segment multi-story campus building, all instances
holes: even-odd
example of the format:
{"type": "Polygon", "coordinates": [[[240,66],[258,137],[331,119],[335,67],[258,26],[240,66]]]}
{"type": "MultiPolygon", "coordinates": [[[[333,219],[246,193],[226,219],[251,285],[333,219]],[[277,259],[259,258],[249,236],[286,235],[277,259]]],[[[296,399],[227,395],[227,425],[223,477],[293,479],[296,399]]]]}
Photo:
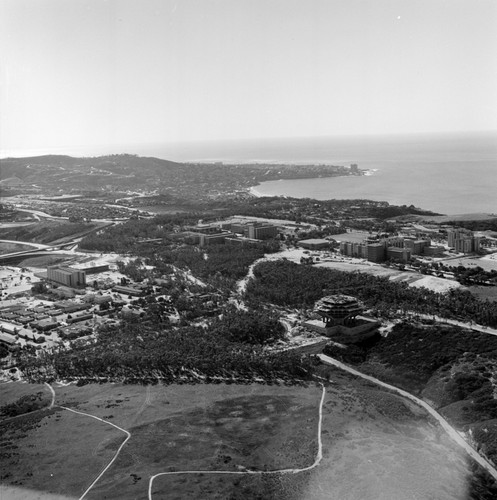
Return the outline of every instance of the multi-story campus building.
{"type": "Polygon", "coordinates": [[[354,242],[346,242],[344,241],[340,243],[340,250],[343,255],[360,258],[364,258],[372,262],[382,262],[388,259],[404,262],[407,262],[412,256],[424,254],[435,255],[441,253],[442,249],[438,247],[431,247],[431,241],[428,239],[420,239],[396,237],[378,239],[374,238],[366,238],[362,243],[354,242]]]}
{"type": "Polygon", "coordinates": [[[472,231],[460,228],[454,228],[447,231],[448,242],[448,246],[456,250],[456,252],[464,253],[468,253],[477,252],[480,248],[480,237],[476,237],[472,231]]]}
{"type": "Polygon", "coordinates": [[[50,281],[73,288],[77,288],[86,286],[86,274],[84,270],[67,267],[57,266],[51,266],[47,268],[47,279],[50,281]]]}
{"type": "Polygon", "coordinates": [[[246,237],[252,239],[262,240],[276,237],[278,234],[278,228],[270,223],[257,221],[250,221],[248,222],[244,222],[232,223],[230,227],[231,231],[238,234],[242,234],[246,237]]]}
{"type": "Polygon", "coordinates": [[[246,237],[254,239],[263,240],[273,238],[278,235],[278,230],[276,226],[267,223],[259,222],[251,222],[246,225],[247,231],[246,237]]]}
{"type": "Polygon", "coordinates": [[[278,228],[271,224],[265,222],[253,221],[248,222],[230,223],[229,222],[208,224],[201,224],[190,227],[188,231],[180,233],[171,234],[170,237],[176,239],[181,239],[186,242],[203,246],[224,243],[228,240],[231,244],[238,234],[244,235],[243,241],[255,242],[259,240],[264,240],[278,236],[278,228]]]}
{"type": "Polygon", "coordinates": [[[232,237],[235,235],[228,231],[219,231],[221,232],[207,234],[201,233],[199,234],[200,240],[199,239],[200,246],[207,246],[213,244],[221,243],[225,243],[226,237],[232,237]]]}

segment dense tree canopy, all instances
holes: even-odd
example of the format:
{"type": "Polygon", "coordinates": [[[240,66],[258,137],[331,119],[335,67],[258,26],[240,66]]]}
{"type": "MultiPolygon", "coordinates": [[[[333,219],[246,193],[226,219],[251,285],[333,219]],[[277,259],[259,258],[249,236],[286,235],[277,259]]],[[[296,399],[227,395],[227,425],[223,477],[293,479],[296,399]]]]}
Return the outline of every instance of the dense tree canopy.
{"type": "Polygon", "coordinates": [[[96,341],[75,343],[69,348],[59,347],[50,352],[44,351],[37,355],[35,351],[27,349],[17,353],[19,367],[29,380],[38,382],[52,379],[79,380],[109,380],[149,382],[160,379],[164,382],[172,382],[180,380],[208,381],[215,377],[241,379],[250,381],[257,377],[266,380],[277,378],[292,380],[308,379],[313,372],[311,360],[292,352],[278,353],[267,352],[260,346],[231,341],[220,332],[197,327],[171,328],[159,330],[134,321],[128,321],[121,325],[103,328],[98,332],[96,341]]]}
{"type": "Polygon", "coordinates": [[[264,302],[293,307],[310,307],[324,295],[335,293],[343,293],[355,296],[363,301],[368,307],[373,308],[388,316],[389,312],[395,315],[406,310],[427,314],[441,315],[445,317],[466,320],[493,327],[497,326],[497,303],[477,298],[467,291],[456,289],[444,294],[434,292],[425,288],[409,287],[407,283],[390,281],[384,277],[377,277],[362,273],[351,273],[330,269],[301,266],[285,260],[270,262],[260,262],[254,269],[254,278],[248,282],[246,290],[247,299],[253,303],[264,302]]]}
{"type": "Polygon", "coordinates": [[[262,310],[241,310],[234,307],[228,307],[220,319],[219,317],[211,326],[212,330],[233,342],[238,342],[254,344],[265,344],[274,341],[283,337],[285,330],[279,320],[279,316],[274,313],[262,310]]]}

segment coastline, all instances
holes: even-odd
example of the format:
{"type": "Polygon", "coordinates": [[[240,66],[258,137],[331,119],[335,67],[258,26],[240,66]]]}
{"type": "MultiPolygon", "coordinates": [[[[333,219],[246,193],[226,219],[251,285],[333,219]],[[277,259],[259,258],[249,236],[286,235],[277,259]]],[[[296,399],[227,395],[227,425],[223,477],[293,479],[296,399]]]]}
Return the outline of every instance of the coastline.
{"type": "Polygon", "coordinates": [[[257,184],[257,185],[249,187],[248,189],[248,193],[253,196],[259,198],[265,196],[266,196],[257,191],[256,188],[256,187],[261,184],[257,184]]]}
{"type": "Polygon", "coordinates": [[[472,162],[467,168],[456,168],[450,162],[414,164],[416,162],[386,165],[382,169],[375,165],[364,165],[362,176],[348,176],[323,179],[308,179],[273,181],[264,181],[252,191],[254,195],[265,196],[285,196],[293,198],[310,198],[319,200],[340,199],[369,199],[375,201],[387,201],[393,205],[412,205],[441,214],[452,216],[464,214],[490,214],[491,218],[497,211],[497,205],[492,187],[497,174],[491,161],[472,162]]]}
{"type": "MultiPolygon", "coordinates": [[[[258,198],[263,197],[270,196],[287,197],[286,195],[278,194],[264,194],[258,191],[257,187],[266,182],[295,181],[323,179],[340,178],[358,177],[367,176],[365,177],[373,176],[379,169],[376,168],[372,169],[359,169],[360,174],[350,175],[324,176],[313,177],[295,178],[281,178],[268,181],[259,182],[255,185],[251,186],[247,189],[248,194],[258,198]]],[[[289,161],[285,163],[290,164],[289,161]]],[[[297,198],[300,196],[296,196],[297,198]]]]}

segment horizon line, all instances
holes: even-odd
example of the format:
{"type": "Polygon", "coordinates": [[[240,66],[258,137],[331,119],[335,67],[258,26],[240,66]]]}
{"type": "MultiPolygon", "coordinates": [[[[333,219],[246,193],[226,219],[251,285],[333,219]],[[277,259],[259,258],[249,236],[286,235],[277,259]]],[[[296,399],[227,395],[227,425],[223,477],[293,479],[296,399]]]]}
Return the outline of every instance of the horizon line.
{"type": "Polygon", "coordinates": [[[197,145],[208,145],[249,142],[257,142],[301,140],[315,140],[337,138],[364,138],[430,136],[497,134],[497,129],[485,130],[464,130],[442,131],[372,133],[352,133],[288,136],[255,137],[212,139],[194,139],[172,142],[149,142],[125,144],[110,144],[74,145],[70,146],[26,149],[0,149],[0,160],[27,158],[45,156],[68,156],[78,158],[89,158],[116,155],[130,155],[143,157],[143,154],[121,151],[116,153],[116,149],[127,148],[136,148],[141,149],[152,146],[175,147],[181,147],[197,145]],[[108,152],[92,153],[76,153],[77,150],[95,150],[108,148],[108,152]]]}

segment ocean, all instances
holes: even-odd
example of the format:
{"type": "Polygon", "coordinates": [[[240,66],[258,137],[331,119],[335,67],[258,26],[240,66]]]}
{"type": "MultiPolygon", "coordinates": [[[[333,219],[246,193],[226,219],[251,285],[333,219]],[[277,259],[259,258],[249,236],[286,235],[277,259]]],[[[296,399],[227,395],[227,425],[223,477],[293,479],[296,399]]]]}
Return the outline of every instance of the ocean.
{"type": "Polygon", "coordinates": [[[155,156],[180,161],[222,161],[228,163],[248,163],[255,162],[309,164],[314,163],[340,165],[358,164],[360,169],[366,170],[371,175],[313,179],[284,180],[264,182],[254,188],[253,193],[264,196],[284,196],[321,199],[370,199],[398,205],[411,205],[444,214],[491,213],[497,214],[497,132],[479,133],[425,134],[406,135],[354,137],[350,136],[295,139],[255,140],[203,143],[172,147],[151,148],[155,156]]]}
{"type": "Polygon", "coordinates": [[[265,182],[255,187],[253,193],[266,196],[285,196],[321,199],[370,199],[398,205],[411,205],[444,214],[497,213],[497,131],[476,133],[448,133],[377,136],[338,136],[330,137],[202,142],[175,144],[151,144],[104,147],[90,151],[65,151],[64,153],[76,155],[92,155],[112,153],[130,153],[182,162],[221,162],[242,164],[251,163],[276,163],[349,165],[356,162],[360,169],[367,170],[372,175],[313,179],[284,180],[265,182]]]}

